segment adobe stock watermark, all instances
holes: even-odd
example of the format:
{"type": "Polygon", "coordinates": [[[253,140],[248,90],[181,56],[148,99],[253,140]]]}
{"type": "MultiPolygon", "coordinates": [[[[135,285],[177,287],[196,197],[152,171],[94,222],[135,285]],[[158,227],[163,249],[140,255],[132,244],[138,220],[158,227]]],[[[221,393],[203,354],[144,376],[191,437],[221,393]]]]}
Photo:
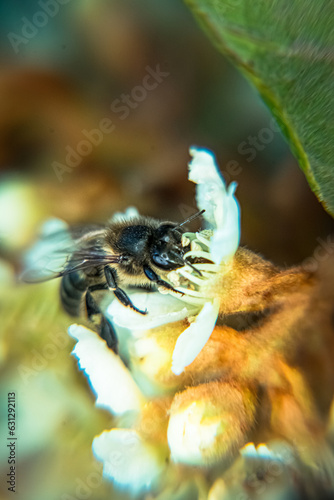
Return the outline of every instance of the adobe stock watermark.
{"type": "MultiPolygon", "coordinates": [[[[275,119],[271,118],[269,126],[261,128],[256,135],[249,135],[246,140],[239,143],[237,150],[240,156],[248,155],[245,159],[248,163],[253,161],[257,157],[258,153],[262,151],[274,140],[275,136],[280,129],[275,119]]],[[[237,160],[231,160],[226,163],[225,169],[221,172],[227,184],[229,182],[242,173],[243,168],[237,160]]]]}
{"type": "Polygon", "coordinates": [[[240,143],[237,150],[240,155],[248,155],[246,159],[247,163],[253,161],[256,157],[258,152],[264,150],[274,139],[276,133],[280,131],[280,129],[275,119],[271,118],[270,122],[268,127],[264,127],[259,130],[257,134],[253,136],[249,135],[246,140],[240,143]]]}
{"type": "Polygon", "coordinates": [[[46,26],[51,18],[55,17],[59,13],[60,6],[68,4],[71,0],[39,0],[38,5],[41,9],[36,11],[30,19],[25,16],[21,17],[22,26],[19,34],[14,32],[7,33],[7,37],[15,53],[18,53],[21,46],[26,44],[38,34],[40,30],[46,26]]]}
{"type": "MultiPolygon", "coordinates": [[[[110,450],[105,459],[105,465],[111,477],[120,477],[122,471],[127,470],[129,463],[129,456],[133,455],[138,457],[138,450],[141,445],[141,439],[136,431],[129,430],[124,433],[118,445],[110,446],[110,450]]],[[[89,473],[85,479],[77,477],[75,479],[74,490],[73,494],[65,493],[61,495],[60,500],[85,500],[91,497],[96,489],[103,483],[103,477],[100,464],[98,462],[94,462],[94,468],[96,471],[89,473]]]]}
{"type": "Polygon", "coordinates": [[[55,359],[60,351],[66,347],[69,343],[70,339],[66,331],[62,332],[50,335],[51,341],[44,345],[40,351],[36,349],[31,349],[31,357],[29,361],[29,365],[25,364],[19,364],[17,368],[19,375],[20,375],[24,385],[27,385],[30,381],[32,377],[34,377],[47,368],[49,361],[55,359]]]}
{"type": "Polygon", "coordinates": [[[303,261],[301,266],[305,271],[310,272],[315,272],[318,268],[320,263],[324,261],[331,255],[333,255],[334,251],[334,234],[327,236],[326,241],[320,237],[317,238],[318,245],[315,249],[312,256],[307,258],[303,261]]]}
{"type": "Polygon", "coordinates": [[[74,489],[73,494],[64,493],[60,496],[60,500],[85,500],[91,497],[94,491],[99,487],[100,487],[103,481],[103,478],[101,470],[101,466],[96,462],[94,462],[94,467],[95,471],[90,472],[84,479],[77,477],[75,479],[73,489],[74,489]]]}
{"type": "MultiPolygon", "coordinates": [[[[65,146],[66,154],[64,163],[53,161],[51,165],[56,175],[59,182],[62,182],[64,173],[69,173],[80,164],[84,157],[92,153],[94,147],[100,146],[106,135],[110,134],[115,130],[116,126],[112,120],[108,117],[103,117],[99,122],[96,128],[89,130],[84,129],[81,131],[83,139],[74,146],[69,145],[65,146]]],[[[133,87],[129,94],[122,93],[120,97],[113,100],[110,106],[110,110],[117,115],[120,120],[124,120],[130,115],[131,111],[137,108],[146,98],[149,92],[157,88],[170,74],[168,71],[162,71],[158,63],[154,69],[149,66],[145,66],[146,73],[142,80],[141,84],[133,87]]]]}
{"type": "Polygon", "coordinates": [[[246,458],[245,466],[246,474],[242,484],[244,491],[238,494],[237,500],[249,500],[255,496],[262,495],[268,489],[269,496],[271,486],[275,490],[278,486],[279,481],[283,482],[294,475],[294,471],[298,461],[295,448],[287,443],[282,442],[279,453],[271,455],[270,451],[267,456],[258,455],[251,458],[246,458]]]}

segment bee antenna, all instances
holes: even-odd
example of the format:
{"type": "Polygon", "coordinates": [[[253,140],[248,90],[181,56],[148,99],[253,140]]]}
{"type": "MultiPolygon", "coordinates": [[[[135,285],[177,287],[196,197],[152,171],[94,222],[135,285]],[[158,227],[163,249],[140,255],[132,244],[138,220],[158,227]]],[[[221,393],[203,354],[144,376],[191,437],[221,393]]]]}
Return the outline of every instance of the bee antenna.
{"type": "Polygon", "coordinates": [[[202,210],[197,212],[175,227],[171,230],[173,231],[184,225],[189,222],[193,220],[201,215],[205,212],[205,209],[202,210]]]}

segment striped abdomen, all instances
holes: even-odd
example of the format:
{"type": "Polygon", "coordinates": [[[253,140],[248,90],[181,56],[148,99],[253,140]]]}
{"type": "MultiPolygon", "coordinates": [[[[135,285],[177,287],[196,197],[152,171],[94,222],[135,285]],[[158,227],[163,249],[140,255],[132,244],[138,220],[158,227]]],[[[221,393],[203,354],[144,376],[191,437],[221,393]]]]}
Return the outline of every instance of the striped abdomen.
{"type": "Polygon", "coordinates": [[[64,275],[61,281],[60,291],[61,301],[63,306],[67,313],[73,316],[79,316],[81,312],[81,306],[83,298],[89,285],[89,279],[85,273],[81,271],[76,271],[64,275]]]}

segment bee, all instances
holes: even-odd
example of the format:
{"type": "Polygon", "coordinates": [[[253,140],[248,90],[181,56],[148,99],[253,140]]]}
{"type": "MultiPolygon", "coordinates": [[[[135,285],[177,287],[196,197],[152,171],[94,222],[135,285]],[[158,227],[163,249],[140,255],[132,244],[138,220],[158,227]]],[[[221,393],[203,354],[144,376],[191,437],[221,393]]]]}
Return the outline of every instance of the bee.
{"type": "Polygon", "coordinates": [[[147,310],[143,311],[134,305],[124,288],[134,287],[150,289],[158,287],[181,294],[165,279],[168,272],[186,265],[201,274],[185,256],[191,246],[182,238],[184,225],[202,214],[204,209],[179,224],[167,221],[160,221],[151,217],[137,216],[127,220],[112,220],[107,225],[76,228],[72,228],[70,239],[68,229],[53,232],[41,240],[44,255],[21,275],[22,280],[29,283],[35,283],[61,277],[60,296],[63,308],[70,316],[80,316],[83,306],[88,318],[92,322],[98,318],[98,332],[112,350],[117,353],[117,337],[113,327],[103,314],[94,296],[94,291],[109,290],[125,306],[142,315],[147,314],[147,310]]]}

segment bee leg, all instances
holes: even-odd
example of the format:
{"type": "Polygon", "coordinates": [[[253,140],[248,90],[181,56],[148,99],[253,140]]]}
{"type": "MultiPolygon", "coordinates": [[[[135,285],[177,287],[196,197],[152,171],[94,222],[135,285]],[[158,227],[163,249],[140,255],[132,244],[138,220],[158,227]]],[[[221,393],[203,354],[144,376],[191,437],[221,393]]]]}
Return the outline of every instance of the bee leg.
{"type": "Polygon", "coordinates": [[[101,320],[100,327],[100,331],[99,333],[102,339],[106,341],[108,347],[113,350],[117,355],[118,353],[118,342],[116,334],[113,327],[109,322],[103,315],[101,320]]]}
{"type": "Polygon", "coordinates": [[[92,292],[96,290],[106,289],[106,284],[97,284],[89,287],[86,292],[85,299],[88,319],[93,322],[93,316],[98,315],[100,316],[100,323],[98,327],[100,337],[106,341],[108,347],[110,348],[117,354],[118,350],[117,347],[118,343],[116,334],[113,327],[107,320],[103,315],[101,310],[93,297],[92,292]]]}
{"type": "Polygon", "coordinates": [[[124,306],[129,307],[135,311],[143,315],[147,314],[147,310],[143,311],[139,309],[133,304],[131,300],[126,293],[126,292],[117,286],[116,276],[111,267],[105,266],[104,269],[105,276],[109,290],[113,291],[113,292],[116,297],[124,306]]]}
{"type": "Polygon", "coordinates": [[[87,314],[89,320],[92,321],[94,315],[101,314],[101,311],[91,293],[94,290],[90,290],[90,288],[88,288],[86,292],[85,299],[87,314]]]}
{"type": "Polygon", "coordinates": [[[158,286],[161,286],[166,289],[173,291],[182,295],[184,295],[184,293],[177,290],[170,284],[167,282],[161,279],[149,266],[145,265],[144,265],[143,269],[145,274],[147,278],[158,286]]]}
{"type": "Polygon", "coordinates": [[[91,292],[98,290],[107,290],[108,288],[107,284],[105,283],[102,283],[98,284],[92,285],[88,287],[90,293],[91,292]]]}

